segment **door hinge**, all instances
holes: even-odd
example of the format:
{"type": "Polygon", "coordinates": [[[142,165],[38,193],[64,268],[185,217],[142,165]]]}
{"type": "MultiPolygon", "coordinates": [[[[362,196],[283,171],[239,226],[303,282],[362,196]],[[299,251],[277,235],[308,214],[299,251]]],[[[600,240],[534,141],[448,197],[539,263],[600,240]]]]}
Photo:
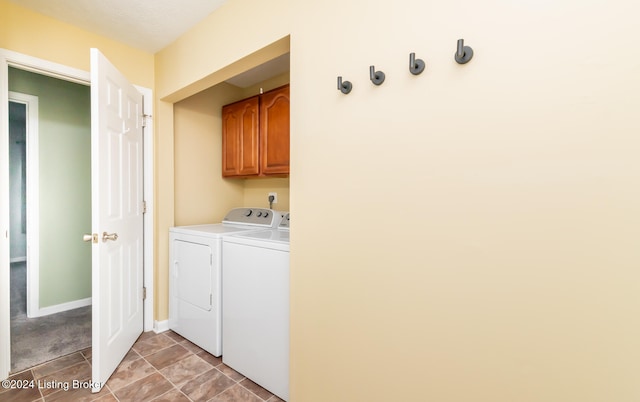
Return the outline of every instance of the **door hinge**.
{"type": "Polygon", "coordinates": [[[146,201],[143,201],[142,204],[143,204],[142,207],[142,213],[145,214],[146,214],[147,210],[147,205],[146,201]]]}
{"type": "Polygon", "coordinates": [[[212,299],[213,295],[211,293],[210,296],[210,305],[213,305],[213,300],[212,299]]]}
{"type": "Polygon", "coordinates": [[[143,300],[146,300],[147,294],[146,287],[143,287],[143,300]]]}
{"type": "Polygon", "coordinates": [[[149,122],[152,117],[151,115],[143,114],[142,117],[142,128],[147,127],[147,126],[149,122]]]}

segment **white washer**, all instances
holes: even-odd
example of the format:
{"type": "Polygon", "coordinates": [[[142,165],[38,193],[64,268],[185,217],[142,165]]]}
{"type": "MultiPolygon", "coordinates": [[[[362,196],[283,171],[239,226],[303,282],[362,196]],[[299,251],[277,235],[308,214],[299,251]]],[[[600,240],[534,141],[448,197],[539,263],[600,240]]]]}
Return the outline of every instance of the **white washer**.
{"type": "Polygon", "coordinates": [[[230,211],[221,223],[213,224],[173,227],[169,231],[170,250],[169,273],[169,328],[215,356],[220,356],[222,352],[221,317],[221,288],[222,240],[225,236],[277,227],[282,218],[281,214],[270,209],[250,208],[237,208],[230,211]]]}
{"type": "Polygon", "coordinates": [[[289,223],[290,215],[287,212],[278,229],[241,234],[225,237],[222,243],[223,264],[222,289],[223,321],[223,362],[287,402],[289,398],[289,223]]]}

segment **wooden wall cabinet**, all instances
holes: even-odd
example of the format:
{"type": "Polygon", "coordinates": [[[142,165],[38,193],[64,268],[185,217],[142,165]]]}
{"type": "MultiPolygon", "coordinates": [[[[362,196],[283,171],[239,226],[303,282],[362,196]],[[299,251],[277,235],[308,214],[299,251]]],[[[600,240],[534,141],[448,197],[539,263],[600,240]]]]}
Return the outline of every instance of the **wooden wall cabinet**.
{"type": "Polygon", "coordinates": [[[255,96],[229,105],[223,106],[222,111],[222,177],[259,175],[259,97],[255,96]]]}
{"type": "Polygon", "coordinates": [[[228,177],[285,176],[289,174],[290,137],[289,132],[289,84],[263,94],[223,106],[222,111],[222,177],[228,177]]]}

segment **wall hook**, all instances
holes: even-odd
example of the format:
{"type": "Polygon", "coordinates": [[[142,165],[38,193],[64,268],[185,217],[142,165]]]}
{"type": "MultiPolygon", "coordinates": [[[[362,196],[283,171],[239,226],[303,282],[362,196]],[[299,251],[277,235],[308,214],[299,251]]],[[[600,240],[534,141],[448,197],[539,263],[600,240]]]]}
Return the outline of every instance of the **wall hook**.
{"type": "Polygon", "coordinates": [[[380,85],[384,82],[385,78],[385,74],[381,71],[375,71],[375,68],[372,64],[370,67],[370,78],[372,82],[376,85],[380,85]]]}
{"type": "Polygon", "coordinates": [[[342,77],[338,75],[337,80],[337,89],[341,91],[343,94],[347,94],[351,92],[352,88],[352,86],[351,82],[347,81],[342,81],[342,77]]]}
{"type": "Polygon", "coordinates": [[[418,75],[422,73],[424,71],[425,67],[425,63],[423,60],[415,58],[415,53],[410,53],[409,58],[409,71],[414,75],[418,75]]]}
{"type": "Polygon", "coordinates": [[[464,46],[464,39],[459,39],[457,42],[457,49],[456,53],[454,57],[456,62],[460,64],[465,64],[471,60],[473,56],[473,52],[472,48],[468,46],[464,46]]]}

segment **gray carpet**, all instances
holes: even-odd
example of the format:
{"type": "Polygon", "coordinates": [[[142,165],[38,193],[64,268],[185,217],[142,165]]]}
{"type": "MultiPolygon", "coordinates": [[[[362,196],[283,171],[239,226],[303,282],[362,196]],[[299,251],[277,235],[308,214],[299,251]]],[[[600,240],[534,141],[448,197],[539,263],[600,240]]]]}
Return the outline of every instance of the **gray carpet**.
{"type": "Polygon", "coordinates": [[[11,264],[11,371],[18,372],[59,357],[87,348],[91,346],[91,306],[84,307],[42,317],[30,318],[26,317],[26,262],[11,264]]]}

